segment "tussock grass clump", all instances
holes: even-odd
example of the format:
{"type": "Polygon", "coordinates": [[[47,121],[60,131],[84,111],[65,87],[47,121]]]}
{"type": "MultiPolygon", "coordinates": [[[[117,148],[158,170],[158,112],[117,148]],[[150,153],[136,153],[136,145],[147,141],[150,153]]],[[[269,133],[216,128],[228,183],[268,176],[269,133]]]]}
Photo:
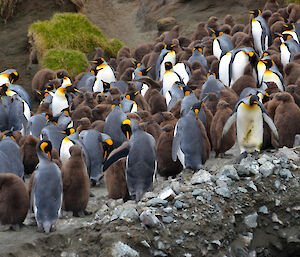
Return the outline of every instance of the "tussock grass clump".
{"type": "Polygon", "coordinates": [[[29,29],[29,33],[34,33],[33,37],[38,51],[39,57],[43,56],[46,51],[53,48],[70,49],[78,50],[82,52],[89,52],[94,51],[94,48],[100,46],[104,51],[106,55],[112,56],[116,56],[118,50],[123,44],[117,40],[108,40],[103,34],[100,29],[91,23],[84,14],[76,13],[56,13],[50,21],[39,21],[31,25],[29,29]]]}
{"type": "Polygon", "coordinates": [[[88,67],[89,66],[88,61],[84,53],[81,52],[77,50],[65,49],[51,49],[47,51],[46,52],[42,60],[41,61],[41,66],[44,68],[48,68],[54,70],[65,69],[69,72],[72,77],[74,77],[78,74],[85,71],[88,67]]]}

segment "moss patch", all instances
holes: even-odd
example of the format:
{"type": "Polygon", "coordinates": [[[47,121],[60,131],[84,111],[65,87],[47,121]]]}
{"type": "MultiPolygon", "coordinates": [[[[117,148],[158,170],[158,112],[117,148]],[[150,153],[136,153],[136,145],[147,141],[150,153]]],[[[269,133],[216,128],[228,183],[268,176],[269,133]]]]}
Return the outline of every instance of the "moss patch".
{"type": "Polygon", "coordinates": [[[69,72],[71,76],[75,76],[80,73],[85,71],[88,67],[88,61],[84,53],[81,52],[77,50],[65,49],[49,49],[45,54],[41,62],[42,67],[44,68],[48,68],[54,70],[65,69],[69,72]]]}
{"type": "Polygon", "coordinates": [[[59,60],[57,65],[68,70],[72,74],[77,75],[77,71],[82,71],[83,63],[84,63],[82,55],[80,60],[76,61],[71,61],[70,58],[65,59],[67,55],[70,54],[74,57],[79,56],[79,52],[86,53],[94,51],[94,47],[100,47],[104,50],[104,54],[108,57],[115,57],[120,49],[124,44],[117,39],[112,39],[110,40],[105,37],[99,28],[92,24],[83,14],[77,13],[56,13],[50,21],[39,21],[31,25],[29,29],[29,36],[33,39],[38,55],[38,59],[42,66],[52,69],[53,66],[49,66],[51,62],[55,66],[55,59],[59,60]],[[70,64],[77,65],[81,65],[76,68],[66,64],[67,65],[62,66],[61,60],[67,60],[68,59],[70,64]],[[78,51],[70,52],[70,49],[78,51]],[[56,54],[52,58],[50,54],[56,54]],[[68,49],[63,53],[64,49],[68,49]]]}

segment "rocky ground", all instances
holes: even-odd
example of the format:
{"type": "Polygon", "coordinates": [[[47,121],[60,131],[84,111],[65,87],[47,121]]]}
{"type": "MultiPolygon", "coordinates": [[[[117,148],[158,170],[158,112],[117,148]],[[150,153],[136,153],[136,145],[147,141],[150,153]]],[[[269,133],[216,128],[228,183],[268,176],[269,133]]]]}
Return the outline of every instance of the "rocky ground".
{"type": "Polygon", "coordinates": [[[210,158],[203,169],[196,172],[185,170],[175,178],[166,180],[158,175],[153,191],[146,194],[140,202],[113,200],[107,198],[107,194],[104,184],[91,189],[95,196],[91,197],[87,209],[91,214],[83,218],[66,217],[58,221],[57,230],[49,235],[37,232],[37,228],[29,225],[31,219],[26,219],[25,226],[18,232],[10,231],[0,232],[0,242],[1,256],[115,256],[232,256],[260,256],[296,257],[300,255],[300,148],[284,148],[277,151],[263,152],[253,159],[250,155],[239,164],[234,164],[237,153],[236,147],[229,151],[225,159],[210,158]]]}

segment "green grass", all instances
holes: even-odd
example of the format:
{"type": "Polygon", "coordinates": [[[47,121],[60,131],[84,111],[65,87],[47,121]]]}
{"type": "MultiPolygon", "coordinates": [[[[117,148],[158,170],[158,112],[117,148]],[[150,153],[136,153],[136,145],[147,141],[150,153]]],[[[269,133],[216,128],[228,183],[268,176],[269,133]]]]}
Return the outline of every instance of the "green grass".
{"type": "Polygon", "coordinates": [[[109,40],[104,36],[100,29],[91,23],[83,14],[77,13],[56,13],[50,21],[40,21],[33,23],[29,29],[29,33],[34,33],[34,38],[37,45],[37,49],[41,57],[47,49],[55,48],[72,49],[84,52],[93,52],[95,47],[101,47],[107,56],[116,56],[118,50],[124,45],[117,39],[109,40]]]}
{"type": "Polygon", "coordinates": [[[293,3],[296,4],[300,4],[300,0],[286,0],[284,1],[286,5],[293,3]]]}
{"type": "Polygon", "coordinates": [[[117,39],[112,39],[110,40],[105,37],[99,28],[92,24],[83,14],[77,13],[57,13],[48,21],[39,21],[32,24],[29,29],[29,33],[33,38],[38,55],[38,59],[42,66],[49,68],[60,66],[60,68],[66,68],[71,74],[78,75],[77,71],[82,71],[82,67],[85,66],[82,54],[79,61],[72,61],[66,57],[67,53],[75,57],[75,52],[70,53],[70,49],[77,50],[76,55],[79,56],[79,52],[84,53],[93,52],[96,47],[101,47],[103,50],[106,57],[116,57],[119,50],[124,44],[117,39]],[[60,61],[68,59],[68,64],[65,65],[60,61]],[[69,64],[78,65],[78,67],[73,67],[69,64]],[[54,60],[59,60],[58,64],[56,65],[54,60]],[[62,49],[69,49],[64,52],[62,49]],[[51,54],[56,54],[52,58],[51,54]]]}
{"type": "Polygon", "coordinates": [[[88,67],[89,66],[88,61],[84,53],[81,52],[77,50],[63,49],[49,49],[45,54],[41,61],[41,66],[44,68],[48,68],[54,70],[65,69],[69,72],[71,76],[75,77],[78,74],[85,71],[88,67]]]}

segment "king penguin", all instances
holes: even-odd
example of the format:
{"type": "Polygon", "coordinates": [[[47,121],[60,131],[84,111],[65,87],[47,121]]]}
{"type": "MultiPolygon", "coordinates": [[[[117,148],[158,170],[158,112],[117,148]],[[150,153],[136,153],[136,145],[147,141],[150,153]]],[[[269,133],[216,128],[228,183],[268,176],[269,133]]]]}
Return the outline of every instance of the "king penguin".
{"type": "Polygon", "coordinates": [[[41,140],[37,146],[37,152],[39,160],[39,163],[34,173],[30,202],[31,207],[34,211],[35,217],[38,227],[42,229],[47,233],[54,229],[55,224],[60,214],[62,204],[63,192],[63,188],[61,172],[59,168],[52,160],[51,154],[52,146],[51,142],[46,140],[41,140]]]}
{"type": "Polygon", "coordinates": [[[203,49],[199,46],[197,46],[193,48],[193,52],[191,57],[187,60],[192,64],[194,62],[199,62],[205,70],[206,72],[206,74],[209,70],[208,66],[207,61],[203,54],[203,49]]]}
{"type": "Polygon", "coordinates": [[[104,171],[113,163],[122,158],[126,157],[126,181],[130,198],[133,200],[139,201],[143,196],[145,192],[152,190],[157,168],[156,145],[155,140],[152,135],[140,129],[137,123],[133,119],[130,123],[132,130],[132,134],[129,141],[123,146],[108,158],[104,165],[103,169],[104,171]]]}
{"type": "Polygon", "coordinates": [[[281,41],[282,42],[280,46],[280,56],[281,62],[283,65],[284,66],[286,65],[293,60],[294,55],[299,52],[300,52],[300,47],[299,43],[295,40],[294,39],[291,35],[287,34],[282,34],[281,41]]]}
{"type": "Polygon", "coordinates": [[[163,75],[164,75],[166,71],[165,67],[165,63],[168,62],[172,63],[172,66],[175,65],[176,61],[176,54],[174,48],[177,45],[173,44],[168,44],[166,45],[165,45],[160,54],[156,62],[156,81],[160,81],[163,79],[163,75]]]}
{"type": "Polygon", "coordinates": [[[211,29],[210,29],[215,35],[216,37],[213,42],[213,54],[219,61],[220,59],[220,58],[228,52],[234,49],[234,46],[232,42],[228,36],[222,31],[218,31],[211,29]]]}
{"type": "Polygon", "coordinates": [[[254,42],[254,47],[257,52],[258,52],[259,56],[262,56],[263,52],[267,50],[268,48],[272,43],[272,38],[270,29],[266,21],[262,16],[261,14],[261,10],[257,9],[255,10],[250,10],[249,13],[254,15],[254,17],[251,21],[251,30],[254,42]]]}
{"type": "Polygon", "coordinates": [[[235,108],[230,116],[226,122],[223,129],[222,138],[228,132],[232,124],[236,121],[237,140],[241,154],[237,162],[239,162],[248,155],[247,153],[259,152],[261,147],[263,143],[263,120],[267,123],[274,135],[278,141],[278,134],[277,129],[274,123],[271,118],[266,111],[263,105],[260,101],[258,95],[251,95],[241,100],[236,104],[235,108]]]}
{"type": "Polygon", "coordinates": [[[271,59],[267,59],[263,61],[262,61],[265,65],[266,69],[263,75],[261,87],[260,88],[264,90],[265,90],[268,88],[266,84],[266,82],[274,82],[277,86],[280,91],[285,91],[285,85],[283,77],[279,70],[278,70],[276,66],[274,66],[274,61],[271,59]]]}
{"type": "Polygon", "coordinates": [[[99,66],[96,67],[96,79],[93,86],[93,92],[103,92],[103,81],[107,82],[108,83],[116,82],[116,78],[113,70],[103,58],[100,58],[90,62],[95,63],[99,66]]]}

